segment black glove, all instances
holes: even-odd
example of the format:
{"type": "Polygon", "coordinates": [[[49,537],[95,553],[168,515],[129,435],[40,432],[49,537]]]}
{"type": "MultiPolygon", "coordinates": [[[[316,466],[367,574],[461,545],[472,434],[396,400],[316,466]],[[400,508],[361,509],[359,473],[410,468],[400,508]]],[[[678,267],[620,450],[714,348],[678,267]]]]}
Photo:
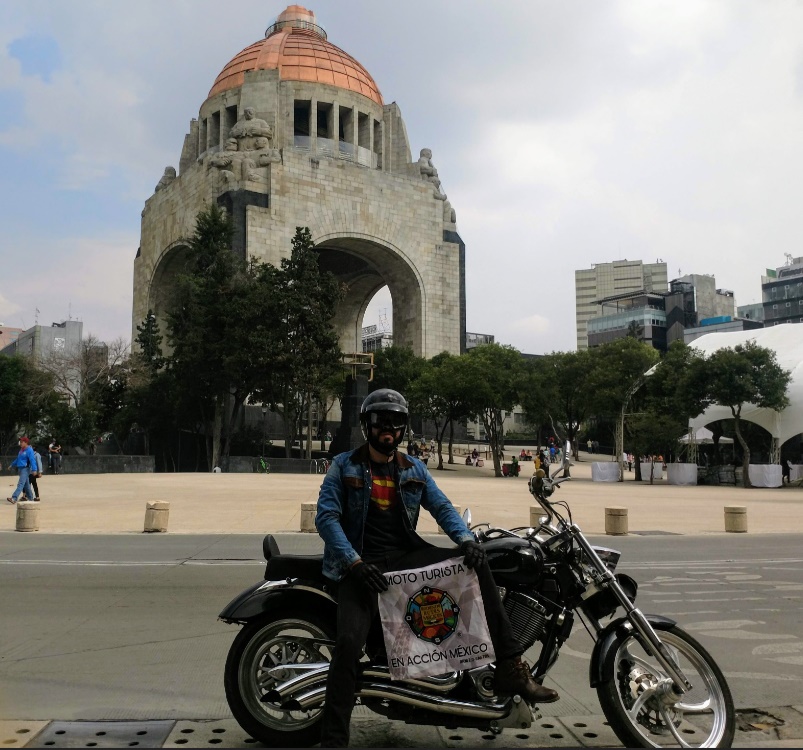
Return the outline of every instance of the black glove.
{"type": "Polygon", "coordinates": [[[381,571],[374,565],[369,563],[359,562],[351,569],[351,573],[357,580],[371,591],[378,594],[387,591],[388,587],[388,583],[381,571]]]}
{"type": "Polygon", "coordinates": [[[486,553],[482,546],[476,541],[469,540],[464,542],[460,546],[461,552],[465,555],[464,560],[464,564],[470,569],[474,569],[483,565],[486,560],[486,553]]]}

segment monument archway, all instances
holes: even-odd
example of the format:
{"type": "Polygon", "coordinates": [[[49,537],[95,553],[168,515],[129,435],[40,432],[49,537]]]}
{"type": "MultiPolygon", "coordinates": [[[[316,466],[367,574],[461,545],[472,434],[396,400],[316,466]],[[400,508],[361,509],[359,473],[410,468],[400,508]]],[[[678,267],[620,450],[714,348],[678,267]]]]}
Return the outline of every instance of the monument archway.
{"type": "Polygon", "coordinates": [[[386,285],[389,289],[393,302],[393,329],[394,345],[410,347],[417,356],[422,356],[426,332],[424,311],[425,299],[424,286],[417,270],[398,250],[373,239],[350,236],[332,236],[318,240],[316,247],[321,269],[330,272],[347,287],[346,295],[333,313],[332,323],[338,333],[342,352],[362,352],[362,327],[366,309],[376,293],[386,285]]]}
{"type": "Polygon", "coordinates": [[[163,337],[163,350],[167,351],[170,347],[167,343],[167,314],[175,288],[177,276],[185,270],[189,255],[189,247],[182,242],[175,243],[162,254],[154,270],[149,286],[148,309],[154,312],[160,333],[163,337]]]}

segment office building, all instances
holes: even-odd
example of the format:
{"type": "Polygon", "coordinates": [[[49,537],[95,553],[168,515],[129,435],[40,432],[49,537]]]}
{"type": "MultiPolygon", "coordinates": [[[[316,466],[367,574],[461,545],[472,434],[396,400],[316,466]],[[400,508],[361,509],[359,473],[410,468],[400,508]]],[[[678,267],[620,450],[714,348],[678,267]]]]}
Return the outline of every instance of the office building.
{"type": "Polygon", "coordinates": [[[576,333],[578,350],[588,348],[588,321],[604,314],[598,301],[633,292],[660,293],[667,291],[667,267],[665,262],[646,263],[639,260],[635,261],[620,260],[609,263],[594,264],[590,269],[575,270],[576,308],[576,333]]]}
{"type": "Polygon", "coordinates": [[[793,258],[790,254],[786,265],[773,269],[767,269],[767,274],[762,277],[762,299],[764,311],[764,319],[766,327],[787,323],[803,323],[803,257],[793,258]]]}

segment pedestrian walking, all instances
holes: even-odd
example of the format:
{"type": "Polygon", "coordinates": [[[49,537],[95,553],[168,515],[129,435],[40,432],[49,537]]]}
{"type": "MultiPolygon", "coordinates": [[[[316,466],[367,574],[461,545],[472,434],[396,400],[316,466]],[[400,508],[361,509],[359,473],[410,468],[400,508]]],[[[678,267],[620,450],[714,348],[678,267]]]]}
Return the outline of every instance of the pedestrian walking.
{"type": "Polygon", "coordinates": [[[10,466],[18,469],[18,484],[11,497],[7,498],[8,502],[14,504],[18,501],[20,495],[24,492],[26,496],[29,500],[35,500],[29,479],[31,473],[35,473],[37,469],[36,457],[29,444],[29,440],[27,436],[23,436],[19,441],[20,449],[18,454],[10,466]]]}
{"type": "Polygon", "coordinates": [[[37,478],[41,478],[43,467],[41,454],[31,445],[35,457],[37,466],[36,471],[32,472],[29,477],[29,480],[31,484],[34,495],[34,501],[40,501],[40,495],[38,487],[37,478]]]}
{"type": "Polygon", "coordinates": [[[592,452],[592,440],[589,438],[586,443],[587,447],[587,450],[589,454],[592,452]]]}

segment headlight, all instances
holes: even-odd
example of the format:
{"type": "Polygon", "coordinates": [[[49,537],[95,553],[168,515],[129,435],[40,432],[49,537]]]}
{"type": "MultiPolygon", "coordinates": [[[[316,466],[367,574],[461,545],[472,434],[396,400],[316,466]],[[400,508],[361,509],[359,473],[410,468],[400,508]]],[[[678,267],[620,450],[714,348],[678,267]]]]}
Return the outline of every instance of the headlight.
{"type": "Polygon", "coordinates": [[[609,548],[601,547],[594,547],[593,549],[603,562],[610,572],[614,572],[621,556],[620,552],[609,548]]]}

